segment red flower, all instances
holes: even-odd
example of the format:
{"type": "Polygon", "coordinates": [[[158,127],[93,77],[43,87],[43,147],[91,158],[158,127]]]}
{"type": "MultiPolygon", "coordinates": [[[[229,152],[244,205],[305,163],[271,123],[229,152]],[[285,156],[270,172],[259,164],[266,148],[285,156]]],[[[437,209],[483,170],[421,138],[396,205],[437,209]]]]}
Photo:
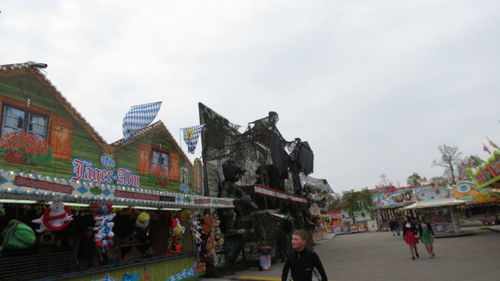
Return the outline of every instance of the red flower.
{"type": "Polygon", "coordinates": [[[47,142],[38,138],[36,135],[24,132],[10,132],[12,133],[7,133],[4,137],[0,138],[0,145],[5,153],[10,153],[14,152],[21,157],[27,156],[25,157],[31,158],[34,156],[42,156],[49,153],[49,146],[47,142]]]}

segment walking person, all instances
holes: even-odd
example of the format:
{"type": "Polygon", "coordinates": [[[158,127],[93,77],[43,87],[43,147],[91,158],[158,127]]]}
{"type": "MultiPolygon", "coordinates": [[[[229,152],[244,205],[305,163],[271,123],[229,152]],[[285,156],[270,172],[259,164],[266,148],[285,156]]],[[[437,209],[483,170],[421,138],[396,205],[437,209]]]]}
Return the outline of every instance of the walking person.
{"type": "Polygon", "coordinates": [[[292,244],[293,252],[289,254],[282,271],[282,281],[286,281],[290,270],[293,281],[311,281],[314,269],[316,269],[319,273],[321,281],[328,281],[327,276],[319,257],[316,253],[305,248],[308,238],[307,232],[303,230],[295,230],[292,235],[292,244]]]}
{"type": "Polygon", "coordinates": [[[394,236],[396,236],[395,223],[394,219],[393,221],[392,219],[389,223],[389,228],[393,235],[394,236]]]}
{"type": "Polygon", "coordinates": [[[409,245],[413,260],[415,259],[415,255],[418,259],[420,257],[419,256],[416,245],[418,242],[418,232],[416,224],[412,221],[410,217],[406,217],[405,220],[403,227],[403,237],[405,242],[409,245]]]}
{"type": "Polygon", "coordinates": [[[401,232],[400,223],[397,219],[394,221],[394,225],[395,231],[398,237],[399,235],[400,237],[400,230],[401,232]]]}
{"type": "Polygon", "coordinates": [[[429,219],[425,218],[427,219],[421,219],[421,222],[419,228],[420,236],[420,240],[425,246],[430,258],[434,258],[435,257],[433,245],[434,241],[434,232],[430,223],[429,219]]]}

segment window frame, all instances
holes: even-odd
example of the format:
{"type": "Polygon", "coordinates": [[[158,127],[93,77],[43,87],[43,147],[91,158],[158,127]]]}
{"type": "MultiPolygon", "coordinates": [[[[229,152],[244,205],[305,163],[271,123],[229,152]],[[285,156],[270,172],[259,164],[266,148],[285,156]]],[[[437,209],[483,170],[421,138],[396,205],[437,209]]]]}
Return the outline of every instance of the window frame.
{"type": "Polygon", "coordinates": [[[151,168],[153,165],[160,165],[164,167],[165,167],[165,165],[157,163],[153,163],[154,159],[154,154],[155,152],[160,153],[160,159],[163,154],[165,154],[167,155],[167,163],[166,170],[167,168],[167,173],[170,173],[171,166],[171,162],[170,151],[167,149],[159,148],[161,147],[152,146],[151,149],[151,157],[150,164],[151,168]]]}
{"type": "Polygon", "coordinates": [[[24,114],[23,127],[21,131],[27,133],[33,134],[40,138],[41,140],[48,142],[49,136],[50,116],[42,113],[36,110],[30,110],[30,108],[23,109],[22,107],[16,106],[9,103],[1,103],[1,119],[0,136],[4,135],[5,120],[5,116],[6,110],[9,107],[23,112],[24,114]],[[44,137],[42,140],[39,136],[39,135],[28,131],[29,127],[29,117],[34,115],[41,117],[46,119],[46,125],[44,131],[44,137]]]}

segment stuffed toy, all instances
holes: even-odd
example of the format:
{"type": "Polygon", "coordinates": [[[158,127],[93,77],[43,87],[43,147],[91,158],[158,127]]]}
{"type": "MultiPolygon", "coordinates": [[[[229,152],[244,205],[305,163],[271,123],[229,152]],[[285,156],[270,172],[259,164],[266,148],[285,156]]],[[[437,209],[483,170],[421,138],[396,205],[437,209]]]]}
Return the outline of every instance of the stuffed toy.
{"type": "Polygon", "coordinates": [[[56,231],[61,230],[67,227],[72,219],[72,213],[69,208],[65,206],[60,200],[55,200],[50,206],[46,208],[43,215],[39,218],[31,221],[34,223],[40,224],[40,227],[36,231],[39,233],[43,232],[46,230],[56,231]]]}
{"type": "Polygon", "coordinates": [[[211,233],[214,220],[212,216],[207,214],[203,218],[204,223],[202,227],[202,234],[207,235],[208,235],[211,233]]]}
{"type": "Polygon", "coordinates": [[[167,249],[166,254],[178,253],[182,252],[182,243],[178,240],[180,240],[185,231],[185,227],[181,225],[180,220],[177,218],[171,220],[171,224],[169,228],[171,231],[171,236],[169,240],[168,245],[169,249],[167,249]]]}
{"type": "Polygon", "coordinates": [[[147,212],[143,212],[138,215],[134,227],[133,235],[140,235],[146,237],[149,235],[149,228],[150,216],[147,212]]]}
{"type": "Polygon", "coordinates": [[[18,220],[13,219],[9,221],[7,226],[0,235],[2,238],[2,242],[0,246],[0,252],[5,249],[24,249],[29,247],[35,243],[36,237],[34,232],[32,228],[18,220]]]}
{"type": "Polygon", "coordinates": [[[190,228],[196,247],[196,249],[199,253],[201,250],[201,242],[202,244],[201,232],[202,226],[199,219],[199,214],[197,213],[193,213],[190,218],[190,224],[191,224],[190,228]]]}
{"type": "Polygon", "coordinates": [[[214,216],[214,237],[216,241],[216,251],[221,251],[223,250],[224,240],[220,226],[221,221],[219,220],[217,216],[214,216]]]}
{"type": "Polygon", "coordinates": [[[94,240],[96,244],[103,252],[109,249],[109,247],[114,245],[113,239],[114,235],[112,229],[114,225],[112,221],[117,214],[111,212],[112,208],[112,204],[95,204],[93,206],[94,210],[93,214],[95,223],[93,230],[97,232],[94,235],[94,240]]]}
{"type": "Polygon", "coordinates": [[[172,223],[172,230],[175,236],[181,236],[185,231],[185,227],[181,225],[180,220],[177,218],[176,217],[172,223]]]}

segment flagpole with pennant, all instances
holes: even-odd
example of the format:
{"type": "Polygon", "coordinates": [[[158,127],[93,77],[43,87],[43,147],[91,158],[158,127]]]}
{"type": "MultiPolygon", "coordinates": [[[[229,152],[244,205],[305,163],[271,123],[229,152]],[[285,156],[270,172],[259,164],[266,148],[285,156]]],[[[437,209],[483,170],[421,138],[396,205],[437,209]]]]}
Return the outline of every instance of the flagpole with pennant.
{"type": "Polygon", "coordinates": [[[497,150],[500,151],[500,147],[495,143],[487,137],[486,137],[490,145],[491,146],[497,150]]]}
{"type": "Polygon", "coordinates": [[[150,124],[156,117],[160,109],[162,102],[156,102],[145,104],[132,106],[130,110],[126,114],[123,120],[123,141],[124,143],[128,142],[133,135],[150,124]]]}
{"type": "Polygon", "coordinates": [[[488,152],[491,156],[492,153],[487,146],[483,143],[483,151],[488,152]]]}
{"type": "Polygon", "coordinates": [[[183,138],[188,147],[188,152],[192,154],[194,154],[195,150],[197,146],[198,140],[204,126],[204,124],[183,128],[181,130],[183,134],[183,138]]]}

